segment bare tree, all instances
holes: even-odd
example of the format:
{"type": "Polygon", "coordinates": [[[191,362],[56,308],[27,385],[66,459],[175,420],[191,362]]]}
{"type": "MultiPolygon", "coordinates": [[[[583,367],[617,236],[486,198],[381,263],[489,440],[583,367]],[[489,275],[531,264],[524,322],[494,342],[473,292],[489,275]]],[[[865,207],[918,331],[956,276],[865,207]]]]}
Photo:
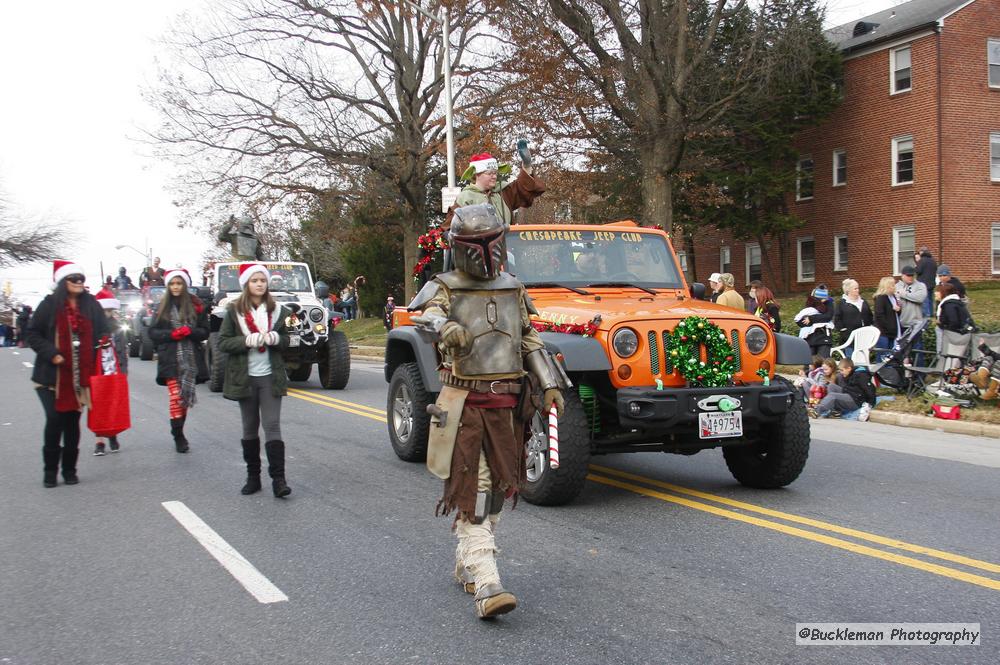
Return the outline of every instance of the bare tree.
{"type": "MultiPolygon", "coordinates": [[[[392,190],[400,205],[407,266],[416,263],[416,238],[426,227],[430,208],[430,184],[443,173],[443,57],[438,26],[400,1],[366,0],[224,0],[209,20],[177,27],[170,39],[178,60],[161,72],[160,84],[149,96],[163,114],[164,124],[152,134],[164,153],[186,165],[191,184],[262,205],[295,196],[349,195],[363,172],[373,173],[392,190]]],[[[474,0],[448,2],[453,16],[450,64],[459,75],[456,96],[459,119],[472,110],[478,92],[467,87],[472,68],[461,63],[476,59],[470,51],[484,9],[474,0]]],[[[442,2],[434,0],[426,6],[430,12],[439,12],[442,2]]]]}
{"type": "Polygon", "coordinates": [[[495,19],[512,46],[519,73],[533,94],[521,97],[527,101],[526,115],[545,120],[548,134],[587,143],[614,156],[621,163],[638,165],[641,181],[643,222],[671,227],[673,202],[671,177],[682,163],[687,138],[714,125],[743,94],[762,81],[772,63],[762,55],[761,45],[766,36],[757,20],[758,12],[774,0],[764,0],[752,11],[745,0],[525,0],[505,6],[495,19]]]}
{"type": "Polygon", "coordinates": [[[8,196],[0,188],[0,268],[17,264],[48,260],[65,253],[67,244],[75,239],[65,225],[43,220],[28,218],[17,211],[8,196]]]}

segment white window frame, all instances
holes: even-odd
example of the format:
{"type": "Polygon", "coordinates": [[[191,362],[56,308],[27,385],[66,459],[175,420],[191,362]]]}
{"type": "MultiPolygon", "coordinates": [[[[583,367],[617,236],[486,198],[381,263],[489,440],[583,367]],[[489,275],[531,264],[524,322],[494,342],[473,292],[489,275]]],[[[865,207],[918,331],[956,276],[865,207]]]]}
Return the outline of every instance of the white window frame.
{"type": "Polygon", "coordinates": [[[890,94],[893,95],[911,91],[913,87],[913,59],[912,42],[890,50],[890,65],[889,69],[890,85],[890,94]],[[910,54],[910,84],[908,88],[895,89],[896,82],[895,78],[896,68],[896,57],[898,52],[904,50],[908,50],[910,54]]]}
{"type": "Polygon", "coordinates": [[[1000,132],[990,132],[990,139],[989,151],[990,159],[990,180],[993,182],[1000,182],[1000,132]],[[999,162],[995,174],[994,172],[994,161],[999,162]],[[996,150],[996,154],[994,154],[994,149],[996,150]]]}
{"type": "Polygon", "coordinates": [[[913,135],[903,135],[892,139],[891,158],[891,178],[892,186],[907,185],[912,185],[915,181],[915,141],[913,135]],[[897,175],[898,151],[899,143],[908,140],[913,144],[912,152],[913,156],[912,173],[912,179],[908,181],[897,181],[897,175]]]}
{"type": "Polygon", "coordinates": [[[846,149],[834,149],[832,155],[832,187],[844,187],[847,183],[847,176],[846,153],[846,149]],[[845,172],[843,181],[838,183],[838,173],[839,171],[838,158],[842,156],[845,162],[844,167],[845,172]]]}
{"type": "Polygon", "coordinates": [[[1000,38],[989,38],[987,41],[987,79],[989,88],[1000,89],[1000,79],[995,83],[992,82],[990,78],[991,66],[1000,67],[1000,61],[996,62],[990,62],[991,50],[991,46],[995,43],[1000,45],[1000,38]]]}
{"type": "Polygon", "coordinates": [[[797,282],[815,282],[816,276],[816,246],[814,237],[810,236],[801,237],[796,240],[796,256],[797,282]],[[803,276],[802,265],[802,244],[805,242],[812,242],[814,247],[813,266],[813,275],[807,278],[803,276]]]}
{"type": "Polygon", "coordinates": [[[893,256],[892,254],[893,275],[900,275],[901,267],[899,263],[900,244],[899,239],[900,233],[905,232],[914,232],[914,252],[916,247],[915,234],[915,225],[902,225],[904,226],[893,227],[892,232],[893,256]]]}
{"type": "Polygon", "coordinates": [[[682,273],[686,275],[688,271],[687,262],[687,252],[682,250],[676,252],[677,257],[679,266],[682,273]]]}
{"type": "Polygon", "coordinates": [[[996,275],[1000,274],[1000,270],[996,266],[997,261],[994,257],[1000,252],[1000,244],[994,242],[994,240],[1000,232],[1000,223],[993,223],[991,226],[991,270],[992,274],[996,275]]]}
{"type": "Polygon", "coordinates": [[[760,244],[755,242],[747,243],[745,249],[745,276],[746,278],[745,283],[749,283],[751,280],[750,272],[751,260],[751,253],[754,248],[756,248],[760,257],[760,261],[761,271],[763,270],[762,259],[762,254],[760,248],[760,244]]]}
{"type": "Polygon", "coordinates": [[[726,273],[731,271],[732,262],[731,251],[731,247],[724,245],[720,247],[720,253],[719,258],[720,262],[719,273],[726,273]],[[729,264],[729,268],[727,269],[725,264],[729,264]]]}
{"type": "MultiPolygon", "coordinates": [[[[833,270],[836,272],[844,272],[848,270],[848,263],[846,262],[842,262],[840,253],[839,240],[848,238],[848,234],[837,234],[833,236],[834,260],[833,270]]],[[[848,243],[848,260],[849,262],[849,245],[848,243]]]]}
{"type": "Polygon", "coordinates": [[[799,158],[796,167],[796,201],[804,201],[813,200],[815,193],[815,162],[810,155],[804,155],[799,158]],[[807,161],[812,162],[812,167],[809,172],[812,185],[812,194],[808,196],[801,196],[802,172],[802,164],[807,161]]]}

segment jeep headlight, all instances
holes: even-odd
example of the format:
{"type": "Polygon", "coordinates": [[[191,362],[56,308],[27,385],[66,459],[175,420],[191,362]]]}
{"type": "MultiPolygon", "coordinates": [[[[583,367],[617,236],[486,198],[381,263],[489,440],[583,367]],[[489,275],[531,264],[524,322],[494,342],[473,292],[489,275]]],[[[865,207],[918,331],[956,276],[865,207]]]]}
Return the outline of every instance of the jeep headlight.
{"type": "Polygon", "coordinates": [[[620,357],[625,358],[632,356],[637,351],[638,345],[638,338],[636,332],[629,328],[622,328],[615,333],[612,341],[612,345],[615,351],[620,357]]]}
{"type": "Polygon", "coordinates": [[[310,320],[315,323],[322,321],[323,317],[323,311],[318,308],[314,308],[310,310],[309,315],[310,320]]]}
{"type": "Polygon", "coordinates": [[[749,351],[753,354],[760,354],[766,348],[768,341],[768,336],[764,328],[757,326],[751,326],[746,332],[745,337],[746,345],[749,351]]]}

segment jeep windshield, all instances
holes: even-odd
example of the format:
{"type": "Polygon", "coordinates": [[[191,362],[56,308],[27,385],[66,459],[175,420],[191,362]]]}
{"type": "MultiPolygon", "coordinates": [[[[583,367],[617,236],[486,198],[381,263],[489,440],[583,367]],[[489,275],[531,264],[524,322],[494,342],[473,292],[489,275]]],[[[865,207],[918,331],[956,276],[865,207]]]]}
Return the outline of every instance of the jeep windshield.
{"type": "MultiPolygon", "coordinates": [[[[272,262],[263,262],[271,274],[271,279],[269,287],[271,291],[302,292],[313,293],[312,284],[307,266],[301,265],[272,262]]],[[[226,292],[237,292],[242,290],[239,283],[239,264],[218,266],[218,290],[226,292]]]]}
{"type": "Polygon", "coordinates": [[[629,231],[577,230],[570,228],[547,230],[518,230],[515,225],[507,235],[508,260],[506,269],[527,286],[551,285],[568,287],[633,286],[646,289],[682,288],[682,281],[668,245],[660,234],[629,231]]]}

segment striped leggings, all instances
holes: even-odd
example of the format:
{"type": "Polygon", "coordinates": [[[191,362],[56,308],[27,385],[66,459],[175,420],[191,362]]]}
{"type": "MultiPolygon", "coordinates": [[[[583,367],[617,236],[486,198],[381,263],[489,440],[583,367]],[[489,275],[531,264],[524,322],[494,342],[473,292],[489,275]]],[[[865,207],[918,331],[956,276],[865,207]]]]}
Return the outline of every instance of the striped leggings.
{"type": "Polygon", "coordinates": [[[175,378],[170,378],[166,380],[167,384],[169,399],[169,415],[171,420],[180,419],[186,417],[187,408],[181,404],[181,390],[180,381],[175,378]]]}

